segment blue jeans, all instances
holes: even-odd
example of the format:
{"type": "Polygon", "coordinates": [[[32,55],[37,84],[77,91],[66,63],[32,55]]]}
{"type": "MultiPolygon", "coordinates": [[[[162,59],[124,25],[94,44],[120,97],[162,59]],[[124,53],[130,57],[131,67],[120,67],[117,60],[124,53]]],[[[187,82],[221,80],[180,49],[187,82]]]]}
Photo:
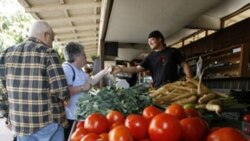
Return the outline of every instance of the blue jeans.
{"type": "Polygon", "coordinates": [[[36,132],[30,135],[26,136],[17,136],[17,141],[64,141],[64,129],[57,123],[52,123],[42,128],[36,132]]]}

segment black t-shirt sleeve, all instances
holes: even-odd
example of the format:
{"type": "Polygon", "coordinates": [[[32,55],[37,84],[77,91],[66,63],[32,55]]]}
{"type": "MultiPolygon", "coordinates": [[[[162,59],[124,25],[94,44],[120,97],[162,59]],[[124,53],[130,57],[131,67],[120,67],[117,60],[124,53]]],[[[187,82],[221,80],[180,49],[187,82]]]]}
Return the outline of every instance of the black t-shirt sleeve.
{"type": "Polygon", "coordinates": [[[147,56],[140,64],[140,66],[147,70],[149,69],[149,56],[147,56]]]}

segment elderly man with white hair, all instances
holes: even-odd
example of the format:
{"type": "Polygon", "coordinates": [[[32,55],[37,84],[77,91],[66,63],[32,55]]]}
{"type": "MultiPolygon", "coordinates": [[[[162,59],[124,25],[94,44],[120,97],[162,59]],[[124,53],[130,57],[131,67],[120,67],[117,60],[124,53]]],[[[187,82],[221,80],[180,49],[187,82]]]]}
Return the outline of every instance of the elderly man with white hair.
{"type": "Polygon", "coordinates": [[[17,141],[64,141],[64,131],[63,127],[67,127],[67,122],[63,102],[64,101],[69,99],[68,85],[60,61],[58,53],[52,49],[52,43],[54,39],[54,34],[50,26],[45,21],[36,21],[32,26],[29,33],[29,38],[22,43],[8,48],[0,54],[0,87],[2,91],[2,97],[6,97],[6,101],[8,101],[9,113],[8,117],[13,130],[17,136],[17,141]]]}

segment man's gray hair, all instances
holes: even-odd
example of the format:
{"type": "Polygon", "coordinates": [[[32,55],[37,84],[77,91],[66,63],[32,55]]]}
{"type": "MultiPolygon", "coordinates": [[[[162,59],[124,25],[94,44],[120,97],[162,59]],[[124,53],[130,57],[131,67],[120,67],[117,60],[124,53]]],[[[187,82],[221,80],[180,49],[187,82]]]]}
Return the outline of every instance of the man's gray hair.
{"type": "Polygon", "coordinates": [[[42,37],[45,32],[52,33],[52,30],[48,23],[44,21],[36,21],[36,23],[35,21],[29,31],[29,37],[35,37],[39,39],[41,38],[39,37],[42,37]]]}
{"type": "Polygon", "coordinates": [[[84,53],[84,49],[83,45],[80,44],[75,42],[69,42],[65,47],[64,54],[65,60],[71,63],[75,61],[75,57],[76,57],[82,54],[83,51],[84,53]]]}

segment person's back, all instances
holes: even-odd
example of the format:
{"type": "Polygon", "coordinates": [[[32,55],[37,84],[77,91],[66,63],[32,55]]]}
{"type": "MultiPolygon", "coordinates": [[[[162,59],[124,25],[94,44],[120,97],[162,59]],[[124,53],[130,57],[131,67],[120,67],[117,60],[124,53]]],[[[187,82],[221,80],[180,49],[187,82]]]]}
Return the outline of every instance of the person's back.
{"type": "MultiPolygon", "coordinates": [[[[47,23],[41,21],[35,23],[31,32],[30,38],[25,42],[7,49],[1,54],[0,61],[0,76],[3,93],[8,95],[9,107],[9,116],[12,127],[18,137],[23,137],[31,135],[50,124],[54,123],[58,123],[62,126],[67,126],[63,104],[63,100],[68,99],[69,95],[68,96],[67,84],[62,67],[61,66],[58,53],[51,48],[53,39],[53,32],[51,29],[47,31],[41,31],[44,38],[35,37],[37,28],[45,28],[43,26],[48,26],[47,23]]],[[[20,138],[18,140],[26,140],[20,138]]]]}

